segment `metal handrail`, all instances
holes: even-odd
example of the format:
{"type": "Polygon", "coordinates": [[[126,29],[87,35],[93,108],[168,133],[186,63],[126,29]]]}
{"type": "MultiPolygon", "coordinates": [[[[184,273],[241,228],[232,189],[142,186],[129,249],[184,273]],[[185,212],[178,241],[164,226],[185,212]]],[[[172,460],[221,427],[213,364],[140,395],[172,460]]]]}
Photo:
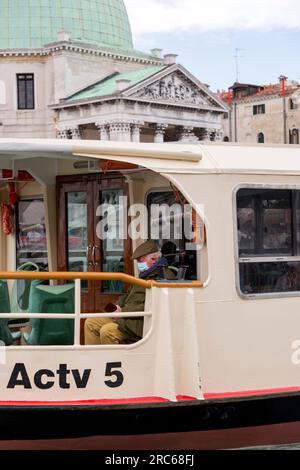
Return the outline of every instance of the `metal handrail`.
{"type": "Polygon", "coordinates": [[[183,282],[185,281],[177,282],[160,282],[153,280],[145,280],[123,273],[102,272],[100,273],[90,272],[24,272],[26,271],[13,272],[0,271],[0,279],[11,280],[43,280],[74,281],[78,280],[85,281],[83,280],[94,281],[121,281],[127,284],[139,286],[149,290],[153,287],[158,288],[202,288],[204,284],[199,281],[183,282]]]}
{"type": "MultiPolygon", "coordinates": [[[[144,311],[142,312],[130,312],[106,313],[90,313],[88,314],[84,313],[80,313],[80,319],[97,318],[107,318],[109,315],[109,318],[136,318],[143,317],[152,316],[151,312],[144,311]]],[[[34,314],[26,312],[26,319],[61,319],[74,320],[76,317],[76,313],[34,313],[34,314]]],[[[24,319],[24,313],[18,313],[11,312],[7,313],[0,313],[0,319],[24,319]]]]}

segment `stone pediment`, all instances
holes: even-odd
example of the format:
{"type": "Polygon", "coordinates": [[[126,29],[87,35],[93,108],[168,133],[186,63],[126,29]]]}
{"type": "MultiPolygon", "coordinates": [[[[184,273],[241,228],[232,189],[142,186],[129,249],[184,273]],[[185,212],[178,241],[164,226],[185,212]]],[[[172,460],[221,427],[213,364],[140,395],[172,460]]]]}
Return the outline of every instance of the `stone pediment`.
{"type": "Polygon", "coordinates": [[[137,98],[144,99],[148,101],[159,102],[188,105],[198,107],[213,108],[219,108],[224,111],[224,109],[220,104],[217,99],[214,99],[206,89],[198,85],[183,73],[177,70],[158,79],[154,79],[153,82],[148,83],[139,89],[130,94],[130,98],[137,98]]]}

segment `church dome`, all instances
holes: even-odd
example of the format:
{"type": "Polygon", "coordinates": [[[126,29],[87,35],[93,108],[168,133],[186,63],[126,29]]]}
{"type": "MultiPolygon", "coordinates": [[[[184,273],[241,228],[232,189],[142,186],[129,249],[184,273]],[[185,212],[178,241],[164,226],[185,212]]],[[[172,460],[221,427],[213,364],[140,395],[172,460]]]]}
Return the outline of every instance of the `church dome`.
{"type": "Polygon", "coordinates": [[[40,48],[49,43],[58,41],[58,32],[65,31],[69,33],[71,41],[85,43],[123,50],[133,50],[131,27],[123,0],[0,0],[0,49],[33,48],[40,48]]]}

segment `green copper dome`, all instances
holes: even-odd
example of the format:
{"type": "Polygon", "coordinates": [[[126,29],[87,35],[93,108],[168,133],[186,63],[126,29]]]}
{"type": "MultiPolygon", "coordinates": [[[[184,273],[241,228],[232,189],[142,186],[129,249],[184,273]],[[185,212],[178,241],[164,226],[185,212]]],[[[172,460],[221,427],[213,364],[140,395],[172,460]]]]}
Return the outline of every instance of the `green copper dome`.
{"type": "Polygon", "coordinates": [[[123,50],[133,50],[131,30],[127,13],[123,0],[0,0],[0,49],[31,48],[40,48],[46,44],[58,41],[58,32],[63,31],[70,33],[70,41],[88,43],[123,50]]]}

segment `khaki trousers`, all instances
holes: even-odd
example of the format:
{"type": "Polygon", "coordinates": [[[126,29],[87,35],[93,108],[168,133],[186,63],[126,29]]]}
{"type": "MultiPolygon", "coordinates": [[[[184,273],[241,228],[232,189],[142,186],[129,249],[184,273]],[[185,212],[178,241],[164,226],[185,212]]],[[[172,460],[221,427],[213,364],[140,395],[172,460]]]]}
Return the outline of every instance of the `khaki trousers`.
{"type": "Polygon", "coordinates": [[[109,318],[88,318],[85,323],[84,331],[85,335],[85,344],[88,345],[111,344],[119,344],[126,340],[127,335],[120,330],[117,323],[113,319],[109,318]]]}

